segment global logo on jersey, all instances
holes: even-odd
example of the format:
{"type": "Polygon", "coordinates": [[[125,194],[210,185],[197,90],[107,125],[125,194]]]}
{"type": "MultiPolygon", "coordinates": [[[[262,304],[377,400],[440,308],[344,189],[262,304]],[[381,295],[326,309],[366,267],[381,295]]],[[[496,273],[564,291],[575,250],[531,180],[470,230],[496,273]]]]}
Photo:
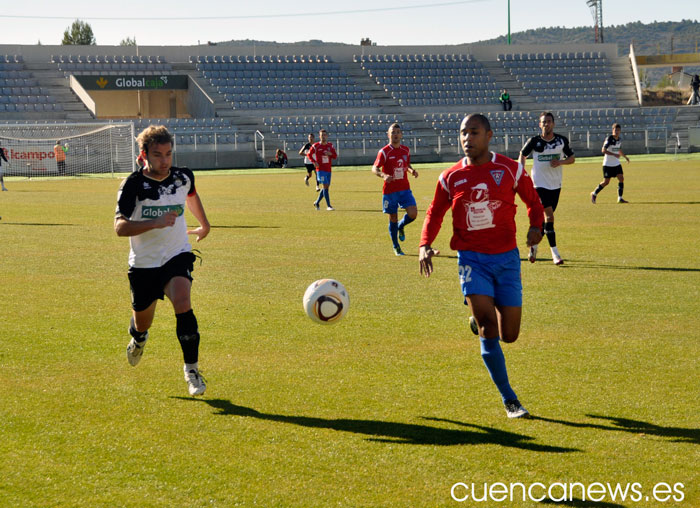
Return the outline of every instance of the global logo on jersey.
{"type": "Polygon", "coordinates": [[[491,170],[490,173],[497,186],[500,186],[501,181],[504,174],[504,170],[491,170]]]}
{"type": "Polygon", "coordinates": [[[144,206],[142,209],[142,218],[152,219],[160,217],[166,214],[171,211],[176,211],[178,216],[183,215],[184,211],[184,205],[164,205],[162,206],[144,206]]]}
{"type": "Polygon", "coordinates": [[[538,156],[538,160],[541,161],[546,161],[557,160],[561,159],[559,154],[542,154],[538,156]]]}

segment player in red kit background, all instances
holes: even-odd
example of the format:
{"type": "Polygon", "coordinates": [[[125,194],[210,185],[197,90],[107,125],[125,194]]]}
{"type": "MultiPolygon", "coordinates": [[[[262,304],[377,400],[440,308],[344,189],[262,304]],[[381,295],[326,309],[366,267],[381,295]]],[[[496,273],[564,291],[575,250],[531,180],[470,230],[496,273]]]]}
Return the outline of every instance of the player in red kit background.
{"type": "Polygon", "coordinates": [[[329,195],[329,189],[331,181],[332,161],[337,158],[337,153],[331,142],[328,142],[328,132],[322,128],[319,132],[320,141],[313,144],[309,150],[308,157],[312,162],[316,168],[317,178],[321,187],[321,190],[317,199],[314,203],[314,207],[319,211],[319,204],[322,198],[325,198],[327,205],[327,210],[331,211],[335,209],[331,205],[329,195]]]}
{"type": "Polygon", "coordinates": [[[460,282],[464,296],[476,320],[480,337],[482,358],[501,395],[509,418],[529,416],[528,411],[523,407],[509,384],[505,361],[499,341],[514,342],[519,334],[522,311],[522,290],[519,253],[516,245],[515,198],[516,193],[527,206],[530,227],[527,234],[527,246],[539,244],[542,238],[541,227],[543,207],[531,180],[520,163],[501,155],[489,152],[489,143],[493,135],[488,119],[481,114],[471,114],[463,120],[460,127],[460,141],[466,157],[440,175],[434,198],[426,213],[419,249],[420,272],[428,278],[433,271],[432,257],[436,254],[431,245],[438,233],[447,210],[452,209],[453,234],[449,246],[458,252],[460,282]]]}
{"type": "Polygon", "coordinates": [[[383,179],[383,212],[389,215],[389,231],[395,254],[402,257],[404,254],[398,242],[405,240],[404,227],[414,221],[417,215],[416,202],[410,188],[408,177],[409,172],[417,179],[419,173],[411,167],[410,158],[410,151],[408,147],[401,144],[402,134],[399,123],[393,123],[388,130],[388,136],[390,143],[379,150],[377,157],[372,168],[373,173],[383,179]],[[398,219],[398,206],[407,211],[399,223],[398,219]]]}

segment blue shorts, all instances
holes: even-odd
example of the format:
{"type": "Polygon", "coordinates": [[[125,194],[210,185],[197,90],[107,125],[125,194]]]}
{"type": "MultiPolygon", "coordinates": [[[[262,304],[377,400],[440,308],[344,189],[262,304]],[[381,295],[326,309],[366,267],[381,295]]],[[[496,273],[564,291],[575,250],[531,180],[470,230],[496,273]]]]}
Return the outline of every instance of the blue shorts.
{"type": "Polygon", "coordinates": [[[416,206],[416,201],[410,189],[405,190],[383,195],[383,212],[389,214],[397,213],[399,206],[404,209],[410,206],[416,206]]]}
{"type": "Polygon", "coordinates": [[[331,185],[331,172],[329,172],[317,170],[317,179],[319,184],[331,185]]]}
{"type": "Polygon", "coordinates": [[[519,252],[516,248],[510,251],[499,254],[486,254],[469,251],[458,251],[459,274],[462,291],[465,296],[477,294],[493,297],[496,305],[505,306],[522,307],[522,287],[519,252]]]}

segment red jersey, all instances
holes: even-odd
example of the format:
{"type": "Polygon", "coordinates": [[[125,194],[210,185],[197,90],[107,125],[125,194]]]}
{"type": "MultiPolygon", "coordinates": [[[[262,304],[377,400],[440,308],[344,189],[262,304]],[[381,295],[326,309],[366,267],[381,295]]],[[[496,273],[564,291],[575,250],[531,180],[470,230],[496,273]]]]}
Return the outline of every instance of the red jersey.
{"type": "Polygon", "coordinates": [[[410,151],[407,146],[401,145],[395,149],[390,143],[379,150],[374,166],[381,168],[383,173],[393,176],[393,181],[383,183],[383,195],[410,189],[410,185],[408,179],[408,169],[410,166],[410,151]]]}
{"type": "Polygon", "coordinates": [[[420,245],[431,245],[440,230],[443,218],[448,209],[452,207],[453,234],[449,246],[454,250],[466,250],[489,254],[499,254],[516,248],[516,232],[515,215],[517,206],[514,199],[516,192],[527,207],[527,212],[531,227],[541,227],[544,210],[539,197],[530,178],[520,163],[502,155],[493,153],[490,161],[481,165],[468,165],[466,157],[452,167],[446,170],[440,175],[434,198],[426,213],[421,238],[420,245]]]}
{"type": "Polygon", "coordinates": [[[320,171],[331,172],[331,160],[336,159],[337,158],[337,154],[332,144],[329,142],[324,145],[319,142],[315,142],[308,151],[308,157],[320,171]]]}

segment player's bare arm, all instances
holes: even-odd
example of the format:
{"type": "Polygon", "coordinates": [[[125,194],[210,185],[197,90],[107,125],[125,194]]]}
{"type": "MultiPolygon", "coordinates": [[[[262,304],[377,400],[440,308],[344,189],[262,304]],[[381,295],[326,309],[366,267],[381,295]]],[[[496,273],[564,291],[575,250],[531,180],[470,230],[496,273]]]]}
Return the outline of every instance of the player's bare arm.
{"type": "Polygon", "coordinates": [[[197,193],[186,198],[186,203],[187,207],[192,213],[200,224],[197,228],[187,231],[187,234],[196,235],[196,241],[198,242],[204,239],[210,233],[210,225],[205,212],[200,198],[197,193]]]}
{"type": "Polygon", "coordinates": [[[177,211],[171,211],[155,219],[143,221],[132,221],[123,217],[116,217],[114,227],[118,236],[129,237],[138,235],[154,229],[159,229],[173,226],[178,216],[177,211]]]}
{"type": "Polygon", "coordinates": [[[408,169],[409,173],[413,175],[415,179],[416,178],[420,175],[419,174],[418,171],[413,168],[414,167],[409,166],[408,169]]]}
{"type": "Polygon", "coordinates": [[[622,150],[620,150],[619,155],[620,156],[624,157],[629,164],[630,160],[629,157],[625,154],[624,154],[622,150]]]}
{"type": "Polygon", "coordinates": [[[378,166],[374,165],[372,168],[372,172],[377,176],[381,178],[386,182],[390,182],[393,180],[393,176],[387,174],[382,171],[378,166]]]}

